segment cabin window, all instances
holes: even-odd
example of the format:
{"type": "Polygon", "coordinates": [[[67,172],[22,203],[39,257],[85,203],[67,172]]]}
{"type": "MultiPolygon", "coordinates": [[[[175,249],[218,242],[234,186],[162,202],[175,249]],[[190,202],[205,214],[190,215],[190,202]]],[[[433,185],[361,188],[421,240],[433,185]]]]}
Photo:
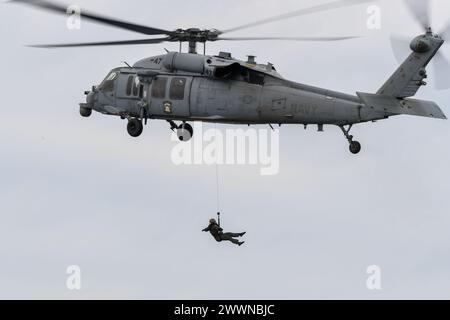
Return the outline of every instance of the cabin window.
{"type": "Polygon", "coordinates": [[[167,80],[169,79],[162,77],[158,77],[153,81],[152,86],[152,97],[155,98],[164,98],[166,94],[166,90],[167,80]]]}
{"type": "Polygon", "coordinates": [[[170,93],[170,99],[173,100],[183,100],[184,98],[185,89],[186,83],[186,78],[185,78],[176,77],[171,80],[170,93]]]}

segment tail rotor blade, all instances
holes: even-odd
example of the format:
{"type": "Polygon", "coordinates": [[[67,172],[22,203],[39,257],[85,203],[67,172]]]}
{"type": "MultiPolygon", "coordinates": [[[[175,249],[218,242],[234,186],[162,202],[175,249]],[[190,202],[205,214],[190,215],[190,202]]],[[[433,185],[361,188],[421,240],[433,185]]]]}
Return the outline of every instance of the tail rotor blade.
{"type": "Polygon", "coordinates": [[[450,39],[450,23],[448,23],[444,30],[442,30],[439,34],[442,38],[444,40],[449,41],[450,39]]]}
{"type": "Polygon", "coordinates": [[[394,55],[399,64],[403,63],[407,57],[411,54],[410,46],[410,42],[407,38],[398,36],[391,36],[391,47],[394,55]]]}
{"type": "Polygon", "coordinates": [[[434,59],[435,74],[434,75],[435,79],[434,84],[435,84],[435,88],[439,90],[446,90],[450,89],[450,63],[446,58],[441,52],[438,52],[434,59]]]}
{"type": "Polygon", "coordinates": [[[429,28],[431,27],[431,23],[429,5],[429,1],[425,0],[405,0],[406,3],[412,13],[425,31],[429,28]]]}

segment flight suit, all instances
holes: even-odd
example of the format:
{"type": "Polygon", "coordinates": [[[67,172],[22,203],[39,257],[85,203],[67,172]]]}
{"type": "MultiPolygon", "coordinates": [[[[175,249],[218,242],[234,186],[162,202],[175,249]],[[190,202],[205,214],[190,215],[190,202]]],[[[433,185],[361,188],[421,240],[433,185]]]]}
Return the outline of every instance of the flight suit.
{"type": "Polygon", "coordinates": [[[236,239],[233,239],[241,236],[245,233],[233,233],[229,232],[227,233],[223,233],[223,229],[216,223],[210,223],[208,227],[202,230],[204,232],[210,232],[211,234],[217,242],[225,241],[229,241],[237,245],[241,245],[243,243],[236,239]]]}

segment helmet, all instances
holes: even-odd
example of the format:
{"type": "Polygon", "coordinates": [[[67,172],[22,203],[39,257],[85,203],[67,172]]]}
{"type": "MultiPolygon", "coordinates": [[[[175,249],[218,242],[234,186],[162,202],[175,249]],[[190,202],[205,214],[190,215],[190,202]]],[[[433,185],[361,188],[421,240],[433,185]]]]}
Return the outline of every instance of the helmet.
{"type": "Polygon", "coordinates": [[[210,219],[209,222],[211,224],[217,224],[216,220],[214,219],[210,219]]]}

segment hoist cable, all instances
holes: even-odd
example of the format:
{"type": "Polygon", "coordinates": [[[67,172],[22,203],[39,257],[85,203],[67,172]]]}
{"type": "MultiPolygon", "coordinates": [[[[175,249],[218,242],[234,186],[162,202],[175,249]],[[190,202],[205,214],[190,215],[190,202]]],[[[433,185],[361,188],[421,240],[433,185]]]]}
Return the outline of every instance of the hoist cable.
{"type": "MultiPolygon", "coordinates": [[[[219,223],[220,226],[220,193],[219,176],[219,172],[218,155],[216,151],[215,163],[216,177],[216,199],[217,211],[219,223]]],[[[217,143],[217,124],[215,124],[215,131],[216,139],[215,143],[217,143]]]]}

